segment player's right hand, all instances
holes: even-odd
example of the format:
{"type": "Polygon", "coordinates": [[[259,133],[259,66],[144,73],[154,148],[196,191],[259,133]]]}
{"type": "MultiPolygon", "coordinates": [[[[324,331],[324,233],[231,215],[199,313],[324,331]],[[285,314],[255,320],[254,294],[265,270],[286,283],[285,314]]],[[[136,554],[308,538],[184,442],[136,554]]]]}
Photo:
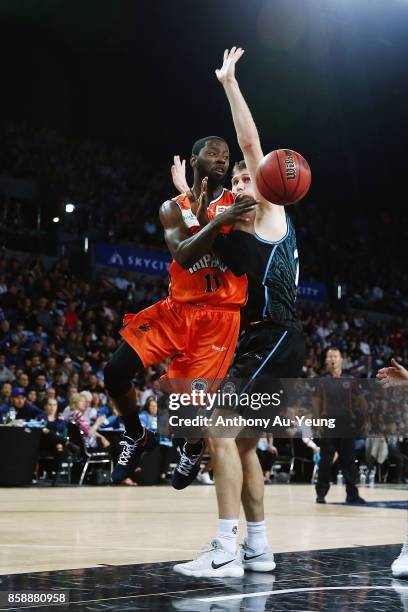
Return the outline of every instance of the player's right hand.
{"type": "Polygon", "coordinates": [[[217,215],[214,220],[221,226],[226,226],[233,225],[238,222],[246,222],[250,221],[250,213],[255,210],[255,208],[258,203],[259,202],[251,198],[244,196],[241,200],[237,201],[223,212],[217,215]]]}
{"type": "Polygon", "coordinates": [[[206,177],[202,180],[201,187],[201,191],[200,195],[198,199],[198,207],[196,213],[196,217],[201,227],[203,227],[209,223],[208,214],[208,208],[209,204],[208,191],[208,177],[206,177]]]}
{"type": "Polygon", "coordinates": [[[185,193],[190,191],[189,187],[186,180],[186,161],[184,160],[181,161],[179,156],[175,155],[173,159],[175,161],[171,167],[171,174],[174,186],[181,193],[185,193]]]}
{"type": "Polygon", "coordinates": [[[244,50],[242,48],[233,46],[231,50],[225,49],[223,59],[223,64],[221,68],[216,70],[215,72],[218,80],[223,84],[229,81],[234,81],[235,77],[235,66],[237,62],[242,56],[244,54],[244,50]]]}
{"type": "Polygon", "coordinates": [[[378,371],[376,376],[379,380],[381,385],[385,388],[395,386],[408,385],[408,370],[406,369],[393,358],[391,361],[391,367],[387,367],[383,368],[378,371]]]}

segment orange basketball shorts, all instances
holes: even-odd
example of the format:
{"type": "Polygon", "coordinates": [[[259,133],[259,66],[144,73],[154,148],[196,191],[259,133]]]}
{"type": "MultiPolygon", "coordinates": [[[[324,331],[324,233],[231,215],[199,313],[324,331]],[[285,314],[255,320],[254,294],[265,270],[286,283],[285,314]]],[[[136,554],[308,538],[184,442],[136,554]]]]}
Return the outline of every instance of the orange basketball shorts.
{"type": "Polygon", "coordinates": [[[177,302],[167,298],[136,314],[126,314],[124,320],[124,326],[119,333],[139,356],[144,366],[147,367],[165,359],[171,358],[166,378],[206,378],[219,379],[225,377],[232,360],[238,338],[240,322],[240,312],[238,307],[234,310],[217,307],[177,302]]]}

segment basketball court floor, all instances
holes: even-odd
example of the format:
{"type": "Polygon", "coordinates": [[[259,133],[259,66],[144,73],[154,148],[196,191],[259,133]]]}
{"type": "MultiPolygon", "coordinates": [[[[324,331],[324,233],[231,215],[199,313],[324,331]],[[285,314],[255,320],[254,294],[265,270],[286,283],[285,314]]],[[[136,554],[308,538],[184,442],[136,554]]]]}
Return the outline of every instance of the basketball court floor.
{"type": "Polygon", "coordinates": [[[182,610],[187,612],[256,611],[296,612],[335,611],[408,611],[408,582],[391,579],[390,564],[399,553],[407,525],[408,489],[396,486],[361,487],[361,493],[368,503],[365,507],[344,505],[345,492],[342,486],[332,486],[325,505],[315,505],[312,485],[269,485],[265,490],[269,540],[276,554],[277,567],[273,573],[247,573],[241,579],[194,579],[172,573],[174,561],[193,558],[199,549],[214,537],[216,522],[215,492],[213,487],[195,486],[179,493],[167,486],[125,488],[103,487],[37,487],[21,489],[1,489],[0,574],[0,609],[96,611],[149,611],[182,610]],[[6,592],[21,593],[64,593],[69,596],[70,604],[6,603],[6,592]]]}

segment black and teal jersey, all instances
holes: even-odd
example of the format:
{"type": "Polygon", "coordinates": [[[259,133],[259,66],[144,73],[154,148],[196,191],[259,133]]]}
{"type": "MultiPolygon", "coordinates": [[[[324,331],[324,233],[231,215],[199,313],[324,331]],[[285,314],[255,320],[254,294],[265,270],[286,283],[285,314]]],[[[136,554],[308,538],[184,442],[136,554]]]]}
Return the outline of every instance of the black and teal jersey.
{"type": "Polygon", "coordinates": [[[238,275],[246,274],[248,279],[248,300],[243,312],[245,322],[271,321],[290,327],[300,327],[296,310],[296,295],[299,276],[299,261],[295,230],[290,219],[286,214],[287,226],[287,232],[281,240],[274,242],[265,240],[259,237],[240,230],[234,230],[227,236],[218,237],[215,244],[215,248],[232,271],[238,275]]]}

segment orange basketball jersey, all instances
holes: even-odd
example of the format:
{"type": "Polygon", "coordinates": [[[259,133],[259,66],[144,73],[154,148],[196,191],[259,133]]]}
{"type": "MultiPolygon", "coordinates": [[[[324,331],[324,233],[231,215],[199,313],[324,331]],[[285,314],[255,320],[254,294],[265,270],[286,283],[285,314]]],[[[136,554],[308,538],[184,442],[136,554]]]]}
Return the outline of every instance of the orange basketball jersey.
{"type": "MultiPolygon", "coordinates": [[[[178,302],[190,302],[228,308],[242,306],[246,303],[247,295],[247,276],[236,277],[219,258],[216,254],[210,252],[205,255],[188,269],[183,268],[173,260],[169,268],[170,281],[169,294],[172,299],[178,302]]],[[[186,193],[174,198],[179,205],[184,221],[193,235],[201,228],[191,208],[191,202],[186,193]]],[[[208,213],[210,219],[219,214],[234,203],[233,193],[224,188],[219,197],[210,203],[208,213]]],[[[227,233],[231,228],[223,228],[227,233]]]]}

